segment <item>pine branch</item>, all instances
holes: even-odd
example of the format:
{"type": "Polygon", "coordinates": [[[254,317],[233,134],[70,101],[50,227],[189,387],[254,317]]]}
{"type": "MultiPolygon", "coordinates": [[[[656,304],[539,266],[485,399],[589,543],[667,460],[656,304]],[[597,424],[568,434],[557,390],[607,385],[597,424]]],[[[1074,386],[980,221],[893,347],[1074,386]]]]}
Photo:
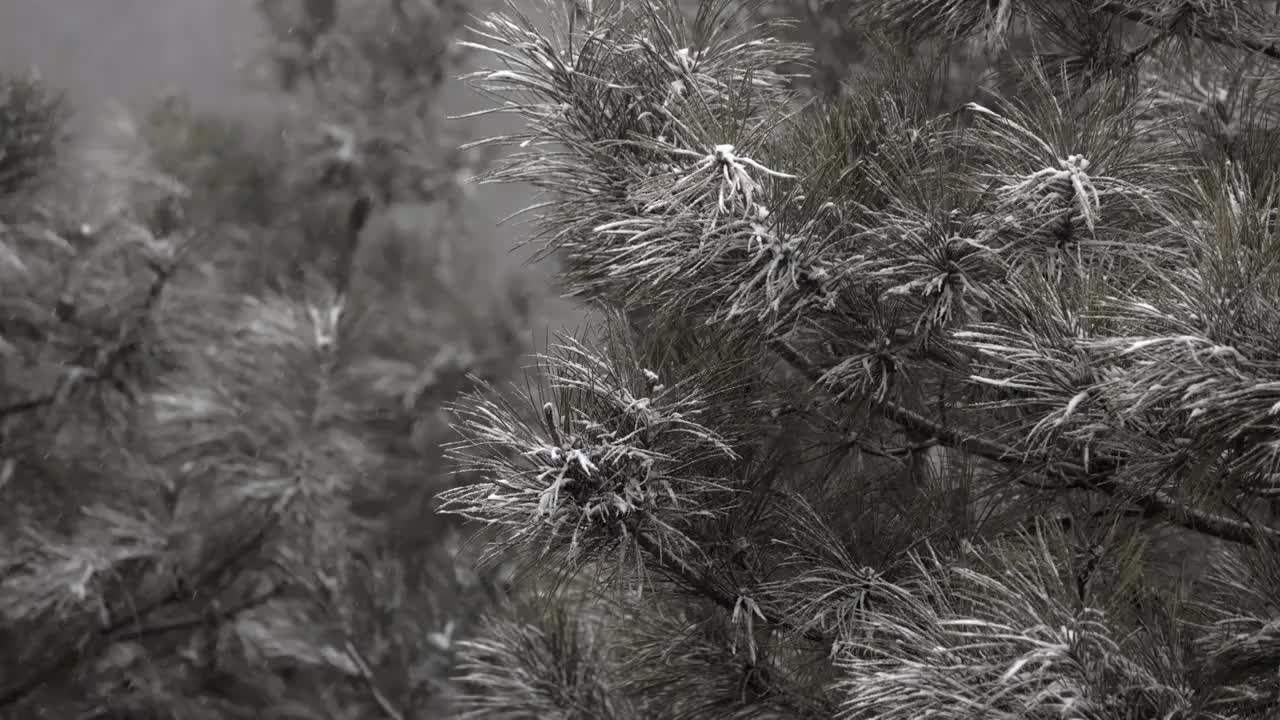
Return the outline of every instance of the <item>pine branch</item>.
{"type": "MultiPolygon", "coordinates": [[[[937,438],[940,443],[1001,464],[1040,465],[1050,475],[1065,481],[1066,487],[1091,490],[1110,496],[1132,499],[1146,517],[1164,520],[1188,529],[1234,543],[1257,546],[1265,541],[1280,542],[1280,530],[1228,518],[1217,514],[1188,507],[1163,491],[1140,492],[1124,486],[1109,472],[1091,471],[1077,463],[1046,458],[1023,452],[1005,444],[959,431],[888,400],[874,400],[874,407],[882,416],[906,429],[937,438]]],[[[770,346],[781,358],[811,381],[817,383],[823,378],[820,370],[784,341],[771,341],[770,346]]]]}
{"type": "MultiPolygon", "coordinates": [[[[696,591],[722,608],[731,612],[739,605],[739,597],[718,588],[684,560],[672,553],[664,552],[660,544],[642,533],[636,533],[637,543],[645,550],[663,562],[664,569],[690,588],[696,591]]],[[[829,647],[834,640],[812,628],[808,628],[799,633],[808,640],[829,647]]],[[[765,623],[779,627],[797,631],[802,630],[785,621],[772,616],[765,609],[761,608],[765,623]]]]}
{"type": "Polygon", "coordinates": [[[1264,678],[1274,673],[1276,667],[1280,665],[1280,621],[1274,620],[1264,624],[1252,631],[1225,638],[1220,647],[1207,651],[1203,671],[1216,682],[1226,685],[1239,683],[1241,678],[1264,678]]]}
{"type": "Polygon", "coordinates": [[[114,341],[97,352],[97,358],[92,368],[73,366],[53,391],[0,407],[0,419],[35,411],[55,404],[69,392],[76,383],[86,382],[93,384],[119,382],[112,374],[130,353],[139,348],[138,334],[148,320],[153,309],[158,303],[177,266],[176,262],[162,264],[154,261],[151,265],[155,275],[142,302],[135,313],[120,328],[114,341]]]}
{"type": "MultiPolygon", "coordinates": [[[[190,599],[192,592],[191,586],[181,583],[174,583],[168,592],[152,598],[141,598],[136,611],[94,631],[88,644],[77,641],[62,649],[49,661],[8,686],[0,686],[0,708],[15,706],[62,673],[66,672],[105,649],[134,623],[139,623],[160,609],[190,599]]],[[[276,525],[280,508],[275,512],[261,528],[211,567],[202,572],[197,580],[196,587],[213,582],[239,561],[257,549],[276,525]]]]}
{"type": "MultiPolygon", "coordinates": [[[[1267,43],[1251,37],[1242,37],[1207,28],[1194,26],[1188,28],[1189,34],[1196,38],[1235,49],[1262,55],[1276,61],[1280,61],[1280,46],[1276,43],[1267,43]]],[[[1169,29],[1169,25],[1177,23],[1167,23],[1145,11],[1127,6],[1120,2],[1107,2],[1101,6],[1101,10],[1151,28],[1164,31],[1169,29]]]]}

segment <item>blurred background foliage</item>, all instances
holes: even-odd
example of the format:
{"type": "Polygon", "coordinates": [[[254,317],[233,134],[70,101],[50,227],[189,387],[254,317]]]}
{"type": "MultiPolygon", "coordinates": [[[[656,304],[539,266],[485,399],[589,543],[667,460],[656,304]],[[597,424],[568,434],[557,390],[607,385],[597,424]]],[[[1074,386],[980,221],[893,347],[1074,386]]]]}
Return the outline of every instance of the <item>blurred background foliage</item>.
{"type": "Polygon", "coordinates": [[[454,42],[473,3],[415,0],[262,2],[271,41],[262,54],[286,111],[268,127],[204,110],[182,94],[166,97],[142,114],[121,111],[89,145],[67,142],[69,109],[59,94],[35,77],[4,75],[0,85],[0,645],[0,717],[438,717],[449,704],[453,640],[502,595],[500,571],[478,576],[454,521],[435,516],[430,501],[435,492],[457,481],[440,448],[451,436],[445,403],[478,380],[515,379],[546,289],[494,263],[494,251],[473,240],[480,219],[465,183],[489,158],[463,149],[443,124],[440,90],[462,58],[454,42]]]}
{"type": "Polygon", "coordinates": [[[37,177],[42,169],[51,162],[63,137],[67,109],[64,98],[43,85],[35,75],[22,76],[7,76],[0,80],[0,148],[4,149],[0,157],[0,192],[5,196],[13,195],[37,177]]]}

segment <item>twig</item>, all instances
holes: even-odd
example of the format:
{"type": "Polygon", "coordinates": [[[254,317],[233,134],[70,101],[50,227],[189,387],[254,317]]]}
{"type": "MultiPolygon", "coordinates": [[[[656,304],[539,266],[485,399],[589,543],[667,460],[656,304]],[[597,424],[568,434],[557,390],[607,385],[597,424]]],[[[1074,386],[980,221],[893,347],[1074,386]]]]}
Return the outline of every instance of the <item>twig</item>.
{"type": "Polygon", "coordinates": [[[0,419],[13,415],[21,414],[32,411],[51,404],[57,399],[57,393],[50,393],[48,394],[39,396],[0,407],[0,419]]]}
{"type": "Polygon", "coordinates": [[[392,720],[404,720],[404,714],[398,710],[382,692],[378,686],[369,663],[349,639],[345,644],[345,651],[357,669],[367,689],[375,702],[386,716],[392,720]]]}
{"type": "MultiPolygon", "coordinates": [[[[1187,507],[1162,490],[1144,492],[1125,487],[1110,473],[1091,472],[1081,464],[1046,458],[1023,452],[1001,443],[947,427],[940,423],[888,400],[873,401],[873,407],[879,414],[905,428],[936,438],[943,444],[1003,464],[1042,465],[1046,473],[1064,480],[1072,487],[1090,490],[1114,497],[1130,498],[1149,517],[1162,519],[1191,530],[1232,542],[1253,546],[1267,542],[1280,544],[1280,530],[1224,517],[1217,514],[1187,507]]],[[[785,341],[770,341],[770,347],[790,365],[815,384],[821,383],[822,372],[785,341]]]]}
{"type": "MultiPolygon", "coordinates": [[[[721,590],[707,580],[704,575],[696,570],[683,559],[671,553],[663,551],[660,545],[647,535],[637,531],[635,535],[637,542],[643,549],[656,557],[666,565],[665,569],[682,582],[726,610],[733,611],[739,602],[739,596],[721,590]]],[[[813,628],[808,628],[799,633],[809,640],[829,647],[834,640],[813,628]]],[[[783,620],[773,617],[761,607],[765,623],[780,627],[800,631],[801,629],[783,620]]]]}
{"type": "Polygon", "coordinates": [[[209,614],[196,615],[160,622],[126,628],[112,635],[110,642],[129,641],[162,634],[204,626],[212,621],[219,624],[226,622],[283,594],[284,586],[279,585],[266,592],[255,595],[231,606],[209,614]]]}
{"type": "Polygon", "coordinates": [[[920,451],[932,448],[941,444],[936,439],[932,438],[922,442],[911,443],[893,448],[877,448],[873,446],[854,432],[849,435],[847,439],[838,446],[843,449],[856,449],[860,452],[871,456],[894,461],[901,463],[905,459],[920,451]]]}
{"type": "Polygon", "coordinates": [[[333,605],[334,588],[321,572],[315,571],[306,575],[300,574],[286,567],[280,566],[283,570],[309,591],[306,598],[323,613],[336,617],[342,626],[345,638],[343,650],[354,666],[366,689],[385,716],[393,720],[404,720],[404,713],[396,708],[379,687],[370,664],[351,639],[354,634],[347,619],[333,605]]]}

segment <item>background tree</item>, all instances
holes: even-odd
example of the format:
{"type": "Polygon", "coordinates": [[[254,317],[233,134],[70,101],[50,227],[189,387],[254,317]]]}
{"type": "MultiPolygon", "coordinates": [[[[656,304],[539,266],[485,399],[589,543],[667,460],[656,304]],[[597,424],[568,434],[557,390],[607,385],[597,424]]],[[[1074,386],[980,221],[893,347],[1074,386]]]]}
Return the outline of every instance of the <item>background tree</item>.
{"type": "MultiPolygon", "coordinates": [[[[465,243],[465,197],[431,178],[455,177],[463,161],[429,116],[396,116],[390,105],[410,98],[428,105],[456,57],[438,54],[391,66],[393,57],[370,52],[309,73],[294,89],[312,114],[286,118],[287,133],[261,133],[233,119],[194,111],[188,100],[172,97],[138,120],[122,113],[113,136],[92,147],[59,143],[62,103],[35,80],[5,78],[0,90],[0,209],[0,648],[0,717],[167,717],[200,718],[439,717],[451,703],[454,642],[497,591],[494,578],[472,572],[452,528],[427,512],[430,495],[453,480],[437,448],[448,424],[440,404],[476,376],[495,380],[511,372],[535,299],[465,243]],[[434,199],[432,227],[411,227],[384,205],[400,198],[367,191],[412,186],[434,199]],[[393,154],[373,160],[365,145],[320,144],[336,120],[397,137],[393,154]],[[387,106],[339,104],[384,64],[387,106]],[[368,217],[347,225],[363,199],[368,217]]],[[[315,26],[334,45],[365,47],[376,36],[405,50],[426,39],[443,48],[459,24],[441,21],[446,5],[426,1],[398,4],[419,21],[392,27],[357,2],[337,3],[334,16],[315,26]]]]}
{"type": "Polygon", "coordinates": [[[492,619],[481,637],[464,643],[465,717],[484,718],[1271,718],[1280,710],[1280,527],[1272,508],[1280,464],[1280,290],[1276,217],[1277,19],[1275,3],[1153,0],[853,0],[809,4],[809,15],[862,36],[863,52],[815,95],[788,71],[815,61],[810,47],[760,3],[640,1],[548,4],[561,20],[542,33],[515,2],[476,28],[498,65],[473,77],[528,129],[497,141],[517,149],[487,180],[531,182],[548,193],[537,209],[546,252],[561,256],[565,286],[599,311],[596,333],[552,350],[518,403],[477,396],[459,404],[459,455],[478,476],[444,495],[446,509],[484,524],[489,558],[519,558],[542,601],[492,619]]]}

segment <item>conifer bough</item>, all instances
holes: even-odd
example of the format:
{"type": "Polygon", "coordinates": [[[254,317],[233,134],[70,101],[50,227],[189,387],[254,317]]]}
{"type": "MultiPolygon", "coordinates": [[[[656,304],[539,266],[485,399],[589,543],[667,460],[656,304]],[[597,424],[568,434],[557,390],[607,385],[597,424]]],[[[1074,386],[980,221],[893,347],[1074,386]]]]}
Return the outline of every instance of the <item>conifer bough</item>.
{"type": "Polygon", "coordinates": [[[530,210],[567,291],[600,311],[590,339],[570,339],[540,359],[541,379],[508,404],[477,398],[463,404],[458,453],[477,480],[445,494],[445,507],[487,525],[493,556],[517,557],[552,604],[581,609],[581,632],[569,631],[564,614],[518,616],[467,646],[465,717],[856,718],[1270,718],[1280,711],[1280,641],[1274,605],[1280,586],[1280,281],[1277,9],[1273,2],[1034,0],[875,0],[810,4],[813,18],[852,23],[867,45],[861,66],[844,69],[842,93],[813,98],[803,90],[811,50],[762,2],[640,0],[546,5],[556,22],[541,28],[517,2],[477,24],[474,44],[498,64],[470,77],[501,111],[525,118],[525,132],[487,140],[513,149],[488,182],[530,182],[548,197],[530,210]]]}

